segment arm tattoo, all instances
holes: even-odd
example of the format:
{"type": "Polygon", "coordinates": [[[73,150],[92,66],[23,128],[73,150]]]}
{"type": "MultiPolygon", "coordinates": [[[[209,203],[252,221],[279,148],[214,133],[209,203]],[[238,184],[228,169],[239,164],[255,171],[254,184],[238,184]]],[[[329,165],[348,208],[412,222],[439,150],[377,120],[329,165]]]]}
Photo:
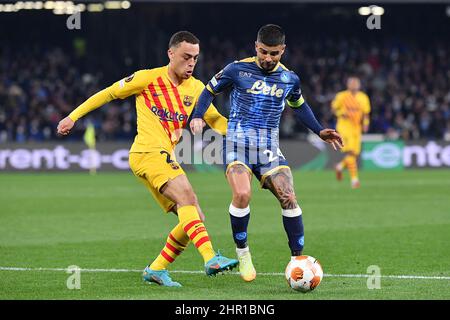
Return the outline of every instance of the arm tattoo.
{"type": "Polygon", "coordinates": [[[291,173],[289,169],[281,169],[268,176],[265,180],[264,187],[268,188],[275,196],[279,201],[283,209],[295,209],[298,205],[293,186],[293,178],[291,173]]]}

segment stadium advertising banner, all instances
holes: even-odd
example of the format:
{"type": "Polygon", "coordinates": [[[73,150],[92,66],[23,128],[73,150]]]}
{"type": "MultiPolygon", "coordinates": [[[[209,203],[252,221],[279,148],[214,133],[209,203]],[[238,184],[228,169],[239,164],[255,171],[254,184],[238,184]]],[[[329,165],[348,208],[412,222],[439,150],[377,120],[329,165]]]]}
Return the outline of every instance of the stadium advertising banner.
{"type": "MultiPolygon", "coordinates": [[[[15,171],[85,171],[94,168],[100,171],[129,170],[128,159],[129,143],[100,143],[97,150],[91,150],[81,143],[54,144],[48,143],[44,144],[30,143],[28,144],[3,144],[0,148],[0,171],[6,172],[15,171]]],[[[362,169],[367,170],[399,170],[413,168],[450,168],[450,142],[434,141],[405,142],[399,141],[388,141],[384,142],[364,142],[361,157],[362,169]]],[[[324,143],[289,140],[281,141],[282,152],[293,169],[312,170],[331,169],[336,162],[342,157],[341,153],[336,152],[324,143]]],[[[185,150],[177,150],[177,158],[185,170],[195,170],[199,171],[216,170],[221,166],[220,160],[221,156],[214,158],[217,160],[212,167],[207,161],[202,161],[202,149],[191,147],[192,155],[185,150]]]]}
{"type": "Polygon", "coordinates": [[[361,162],[363,170],[377,170],[381,169],[400,170],[404,169],[403,157],[403,153],[405,149],[403,141],[391,141],[389,142],[364,142],[361,157],[361,162]]]}
{"type": "Polygon", "coordinates": [[[97,150],[88,149],[83,143],[59,144],[5,144],[0,147],[0,171],[63,171],[67,170],[74,171],[82,171],[91,169],[93,167],[99,170],[129,170],[128,157],[129,144],[124,145],[115,143],[110,144],[106,143],[99,146],[97,150]]]}
{"type": "Polygon", "coordinates": [[[427,141],[417,142],[411,142],[405,143],[401,141],[388,141],[384,142],[364,142],[361,158],[362,168],[366,170],[378,170],[383,169],[396,170],[400,170],[404,168],[441,168],[450,167],[450,142],[427,141]]]}

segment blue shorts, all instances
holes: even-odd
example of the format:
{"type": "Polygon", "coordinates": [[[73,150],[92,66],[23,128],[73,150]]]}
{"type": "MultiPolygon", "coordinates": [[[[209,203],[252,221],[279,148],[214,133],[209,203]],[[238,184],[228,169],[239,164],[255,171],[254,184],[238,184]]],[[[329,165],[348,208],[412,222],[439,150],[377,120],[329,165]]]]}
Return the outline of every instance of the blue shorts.
{"type": "Polygon", "coordinates": [[[245,144],[235,144],[228,142],[228,144],[224,138],[223,151],[223,160],[225,173],[234,165],[239,164],[244,165],[249,171],[249,172],[254,174],[263,186],[265,178],[272,173],[283,167],[288,167],[288,163],[281,151],[278,144],[269,146],[252,146],[245,144]]]}

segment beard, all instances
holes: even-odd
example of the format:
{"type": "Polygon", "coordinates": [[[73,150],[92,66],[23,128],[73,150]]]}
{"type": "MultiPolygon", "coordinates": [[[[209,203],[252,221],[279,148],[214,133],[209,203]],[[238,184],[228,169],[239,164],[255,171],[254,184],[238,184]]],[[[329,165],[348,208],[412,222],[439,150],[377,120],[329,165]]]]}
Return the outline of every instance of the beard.
{"type": "Polygon", "coordinates": [[[276,65],[276,62],[266,63],[268,62],[263,61],[259,63],[264,70],[268,71],[272,70],[276,65]]]}

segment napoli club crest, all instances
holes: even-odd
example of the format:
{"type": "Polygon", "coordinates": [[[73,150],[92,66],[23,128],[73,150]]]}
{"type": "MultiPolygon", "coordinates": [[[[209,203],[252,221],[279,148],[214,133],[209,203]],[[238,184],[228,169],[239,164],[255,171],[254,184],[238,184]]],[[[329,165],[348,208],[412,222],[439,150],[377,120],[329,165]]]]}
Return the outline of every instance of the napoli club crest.
{"type": "Polygon", "coordinates": [[[280,76],[282,82],[287,83],[289,82],[291,77],[289,73],[285,71],[283,71],[280,76]]]}
{"type": "Polygon", "coordinates": [[[195,97],[189,96],[185,96],[184,95],[183,104],[188,107],[192,105],[194,98],[195,97]]]}

